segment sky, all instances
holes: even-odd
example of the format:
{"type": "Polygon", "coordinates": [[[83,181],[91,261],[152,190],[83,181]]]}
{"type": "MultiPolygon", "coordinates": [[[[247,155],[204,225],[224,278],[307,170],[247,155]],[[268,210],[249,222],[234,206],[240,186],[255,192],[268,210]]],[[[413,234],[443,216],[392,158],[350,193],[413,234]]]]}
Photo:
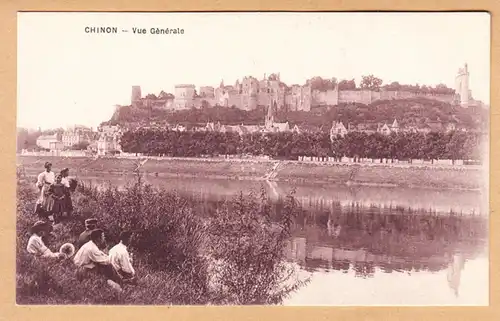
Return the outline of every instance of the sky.
{"type": "Polygon", "coordinates": [[[386,83],[397,81],[401,83],[434,85],[442,83],[453,89],[458,69],[467,62],[470,74],[470,87],[473,97],[489,104],[490,88],[490,16],[485,13],[144,13],[18,13],[18,127],[46,129],[71,126],[76,124],[94,127],[110,118],[116,105],[130,105],[131,86],[140,85],[144,96],[148,93],[158,94],[162,90],[173,93],[175,84],[186,84],[218,86],[223,78],[226,86],[247,75],[262,79],[264,74],[279,73],[282,81],[288,84],[305,84],[306,80],[315,76],[326,78],[355,79],[358,85],[362,75],[374,74],[386,83]],[[86,27],[118,26],[119,34],[90,34],[84,32],[86,27]],[[150,28],[183,28],[185,34],[169,35],[149,34],[150,28]],[[131,28],[147,28],[148,34],[134,34],[131,28]]]}

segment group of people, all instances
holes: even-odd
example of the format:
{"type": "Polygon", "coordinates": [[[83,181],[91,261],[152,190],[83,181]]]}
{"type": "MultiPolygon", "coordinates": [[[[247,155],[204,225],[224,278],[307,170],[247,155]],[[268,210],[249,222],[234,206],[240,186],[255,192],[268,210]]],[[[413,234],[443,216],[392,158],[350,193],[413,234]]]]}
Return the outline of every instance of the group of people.
{"type": "Polygon", "coordinates": [[[75,190],[76,186],[76,180],[69,178],[69,169],[65,168],[56,175],[52,170],[52,165],[49,161],[44,164],[45,170],[38,175],[36,185],[40,192],[40,195],[36,203],[35,211],[41,218],[50,220],[57,224],[60,221],[62,217],[71,215],[73,208],[71,197],[71,192],[75,190]]]}
{"type": "Polygon", "coordinates": [[[35,223],[31,228],[31,234],[27,246],[27,252],[39,258],[54,259],[58,261],[71,258],[76,267],[76,273],[78,280],[93,273],[104,277],[112,288],[121,291],[123,284],[136,284],[136,274],[132,264],[132,254],[127,250],[133,236],[130,231],[121,232],[119,243],[115,245],[106,253],[107,244],[104,231],[98,227],[98,222],[96,218],[85,219],[85,229],[74,244],[68,243],[61,246],[59,252],[53,252],[46,245],[44,240],[54,232],[54,224],[58,224],[63,214],[70,215],[73,210],[70,193],[74,189],[68,176],[69,170],[66,168],[56,175],[51,171],[52,164],[46,162],[44,171],[39,175],[36,186],[40,189],[40,196],[37,201],[37,214],[43,218],[35,223]]]}

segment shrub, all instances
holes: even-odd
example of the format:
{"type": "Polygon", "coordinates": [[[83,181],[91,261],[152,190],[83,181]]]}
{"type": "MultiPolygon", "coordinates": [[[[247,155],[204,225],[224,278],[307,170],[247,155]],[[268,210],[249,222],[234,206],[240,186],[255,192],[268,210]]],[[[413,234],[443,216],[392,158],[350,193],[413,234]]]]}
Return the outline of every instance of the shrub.
{"type": "Polygon", "coordinates": [[[238,304],[278,304],[288,295],[306,282],[294,278],[296,272],[292,266],[286,263],[284,256],[286,241],[290,235],[292,219],[298,212],[298,206],[295,200],[291,195],[286,199],[282,213],[287,214],[278,216],[271,213],[271,204],[263,189],[259,199],[252,193],[244,196],[242,192],[231,201],[225,203],[209,220],[210,252],[217,263],[215,270],[215,282],[224,303],[232,302],[238,304]]]}

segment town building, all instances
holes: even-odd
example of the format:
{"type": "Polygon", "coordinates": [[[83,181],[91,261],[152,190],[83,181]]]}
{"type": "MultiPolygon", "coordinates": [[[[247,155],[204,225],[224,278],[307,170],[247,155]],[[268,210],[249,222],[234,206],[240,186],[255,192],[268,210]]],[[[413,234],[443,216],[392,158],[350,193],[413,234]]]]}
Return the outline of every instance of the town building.
{"type": "Polygon", "coordinates": [[[68,132],[64,132],[62,136],[62,140],[63,146],[68,147],[69,147],[82,143],[84,140],[84,136],[83,134],[79,132],[70,131],[68,132]]]}
{"type": "Polygon", "coordinates": [[[342,122],[334,121],[331,128],[330,133],[330,139],[332,140],[338,136],[343,137],[349,132],[342,122]]]}
{"type": "Polygon", "coordinates": [[[63,145],[67,148],[84,143],[89,143],[95,140],[94,131],[90,128],[83,126],[79,126],[77,125],[67,130],[63,133],[61,138],[63,145]]]}
{"type": "Polygon", "coordinates": [[[37,138],[36,143],[37,146],[44,149],[50,150],[52,146],[55,146],[53,144],[60,142],[60,135],[56,133],[52,135],[42,135],[37,138]]]}
{"type": "Polygon", "coordinates": [[[51,141],[49,144],[49,150],[52,151],[62,151],[64,148],[64,144],[60,141],[51,141]]]}
{"type": "Polygon", "coordinates": [[[106,155],[110,155],[118,153],[121,151],[121,147],[119,143],[119,140],[112,136],[102,134],[97,141],[97,154],[102,156],[106,155]]]}
{"type": "Polygon", "coordinates": [[[122,128],[117,125],[103,125],[98,128],[97,135],[98,133],[98,138],[96,142],[96,149],[98,155],[105,155],[114,154],[121,151],[120,138],[123,132],[122,128]]]}
{"type": "Polygon", "coordinates": [[[321,127],[313,126],[314,125],[300,124],[302,125],[295,124],[292,129],[291,131],[294,133],[300,134],[309,133],[317,133],[322,131],[322,129],[321,127]]]}

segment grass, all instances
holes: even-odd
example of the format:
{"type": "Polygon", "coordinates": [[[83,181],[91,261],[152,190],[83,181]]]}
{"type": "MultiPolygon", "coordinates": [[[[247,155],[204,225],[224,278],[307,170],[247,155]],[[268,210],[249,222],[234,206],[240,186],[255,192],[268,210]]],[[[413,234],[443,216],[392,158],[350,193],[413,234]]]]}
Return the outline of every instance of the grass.
{"type": "Polygon", "coordinates": [[[225,202],[210,216],[197,215],[193,200],[143,184],[139,175],[137,181],[123,189],[111,186],[101,189],[80,184],[73,196],[75,211],[73,216],[54,228],[54,236],[45,242],[55,252],[63,243],[75,241],[84,226],[83,222],[86,218],[95,217],[99,220],[99,226],[105,230],[109,246],[115,245],[119,232],[126,228],[135,231],[134,243],[129,247],[134,254],[134,265],[138,274],[139,282],[138,286],[125,286],[123,292],[117,293],[107,286],[104,279],[96,278],[77,279],[74,266],[71,260],[56,262],[34,258],[25,251],[29,228],[37,219],[32,213],[37,195],[31,180],[22,177],[18,177],[17,232],[17,304],[58,304],[169,305],[280,304],[289,295],[306,283],[298,280],[292,267],[285,262],[285,252],[286,242],[290,235],[291,223],[299,209],[292,195],[287,198],[284,211],[278,216],[271,210],[270,201],[262,194],[236,195],[234,199],[225,202]]]}

